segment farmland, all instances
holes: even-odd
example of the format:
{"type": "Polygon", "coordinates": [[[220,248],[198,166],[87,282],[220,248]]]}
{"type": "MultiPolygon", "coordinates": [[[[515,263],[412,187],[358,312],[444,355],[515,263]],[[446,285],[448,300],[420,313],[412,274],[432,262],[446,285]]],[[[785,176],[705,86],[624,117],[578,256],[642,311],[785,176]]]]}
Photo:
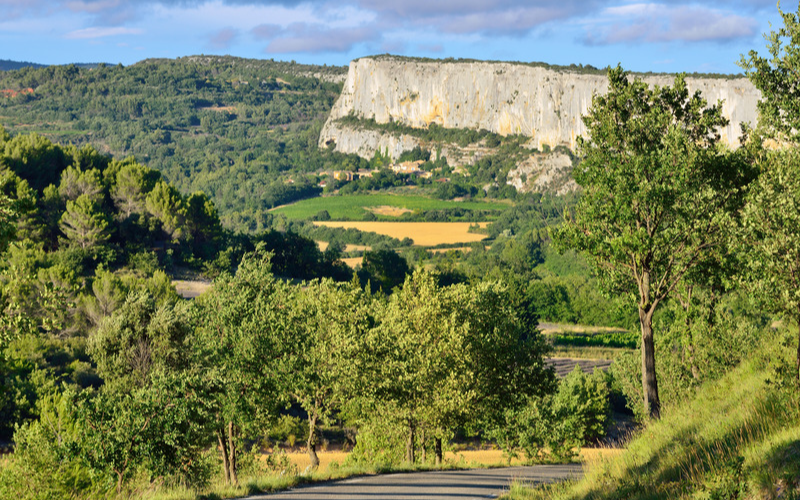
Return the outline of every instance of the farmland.
{"type": "MultiPolygon", "coordinates": [[[[408,222],[326,221],[324,222],[315,222],[315,225],[330,227],[353,228],[367,232],[372,232],[400,239],[411,238],[416,245],[426,247],[447,244],[469,243],[483,240],[487,235],[467,232],[472,224],[467,222],[408,222]]],[[[481,227],[486,227],[487,223],[477,223],[481,227]]]]}
{"type": "Polygon", "coordinates": [[[443,210],[459,208],[466,210],[485,210],[502,211],[509,207],[509,203],[499,202],[465,201],[447,201],[416,195],[368,194],[359,194],[346,196],[329,196],[307,199],[288,205],[275,208],[270,212],[284,215],[288,218],[300,220],[312,218],[325,209],[333,220],[362,220],[367,213],[373,213],[380,220],[393,220],[398,215],[404,212],[418,212],[434,210],[443,210]],[[386,210],[391,207],[396,210],[386,210]]]}

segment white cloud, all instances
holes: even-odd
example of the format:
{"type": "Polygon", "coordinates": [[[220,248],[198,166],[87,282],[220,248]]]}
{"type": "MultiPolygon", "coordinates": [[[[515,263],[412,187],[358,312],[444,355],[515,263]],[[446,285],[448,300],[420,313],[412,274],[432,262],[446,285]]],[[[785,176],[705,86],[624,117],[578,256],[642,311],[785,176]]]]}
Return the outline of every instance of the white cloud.
{"type": "Polygon", "coordinates": [[[686,42],[725,42],[734,40],[751,38],[758,33],[759,26],[755,19],[736,14],[731,11],[691,5],[672,6],[659,3],[637,3],[622,6],[610,7],[604,10],[597,22],[588,24],[585,42],[591,45],[602,45],[622,43],[639,43],[644,42],[655,43],[679,41],[686,42]]]}
{"type": "Polygon", "coordinates": [[[143,31],[139,29],[120,27],[91,27],[73,31],[66,34],[64,38],[71,39],[94,39],[114,36],[129,35],[139,35],[143,33],[143,31]]]}
{"type": "Polygon", "coordinates": [[[264,51],[268,53],[288,53],[307,52],[312,53],[335,52],[347,52],[357,44],[368,41],[373,41],[380,36],[372,27],[366,27],[339,29],[329,29],[322,25],[314,24],[298,23],[290,26],[270,41],[264,51]]]}

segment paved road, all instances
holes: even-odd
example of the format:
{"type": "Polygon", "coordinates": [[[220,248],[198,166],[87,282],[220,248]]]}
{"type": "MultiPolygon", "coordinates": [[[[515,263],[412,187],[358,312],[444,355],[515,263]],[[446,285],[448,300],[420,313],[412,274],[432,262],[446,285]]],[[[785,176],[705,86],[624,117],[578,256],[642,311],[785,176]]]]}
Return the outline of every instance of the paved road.
{"type": "Polygon", "coordinates": [[[558,377],[562,378],[567,376],[573,370],[576,365],[580,366],[584,373],[591,374],[595,367],[604,370],[608,370],[613,361],[608,360],[603,360],[581,359],[551,357],[545,359],[545,363],[549,366],[553,366],[558,377]]]}
{"type": "Polygon", "coordinates": [[[247,498],[251,500],[343,500],[348,499],[371,500],[401,499],[430,500],[455,499],[462,500],[494,498],[507,491],[513,479],[529,483],[540,483],[580,477],[583,471],[580,464],[569,464],[567,465],[545,465],[491,469],[481,469],[402,473],[362,477],[327,483],[303,486],[289,491],[268,495],[258,495],[247,498]]]}

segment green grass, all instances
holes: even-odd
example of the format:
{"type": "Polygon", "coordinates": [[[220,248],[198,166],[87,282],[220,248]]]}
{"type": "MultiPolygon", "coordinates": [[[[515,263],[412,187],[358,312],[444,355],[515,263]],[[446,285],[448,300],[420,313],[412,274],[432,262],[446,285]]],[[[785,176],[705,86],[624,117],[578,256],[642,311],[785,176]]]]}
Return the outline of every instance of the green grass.
{"type": "MultiPolygon", "coordinates": [[[[435,199],[417,195],[365,194],[357,194],[345,196],[331,196],[307,199],[275,209],[271,212],[283,214],[290,219],[308,219],[323,210],[327,210],[333,220],[362,220],[367,211],[364,207],[375,207],[388,206],[402,208],[414,211],[423,211],[459,208],[471,210],[505,210],[510,206],[506,203],[496,202],[466,201],[448,201],[435,199]]],[[[378,216],[379,220],[396,220],[396,217],[378,216]]]]}
{"type": "Polygon", "coordinates": [[[508,500],[532,499],[577,500],[632,499],[639,500],[800,498],[800,415],[796,387],[783,393],[767,382],[773,373],[769,363],[787,354],[769,346],[748,362],[724,376],[720,381],[707,384],[699,389],[695,399],[681,406],[665,408],[662,420],[651,423],[629,443],[627,451],[618,457],[591,467],[582,481],[532,489],[520,484],[514,486],[504,498],[508,500]]]}

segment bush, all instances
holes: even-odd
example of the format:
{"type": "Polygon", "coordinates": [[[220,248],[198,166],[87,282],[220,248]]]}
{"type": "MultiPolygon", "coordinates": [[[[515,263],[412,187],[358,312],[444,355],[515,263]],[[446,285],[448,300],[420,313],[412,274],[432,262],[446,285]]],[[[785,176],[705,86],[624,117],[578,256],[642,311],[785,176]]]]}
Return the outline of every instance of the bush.
{"type": "Polygon", "coordinates": [[[489,433],[503,449],[508,461],[523,454],[528,462],[553,461],[558,462],[570,460],[575,457],[579,447],[604,436],[610,411],[609,402],[609,388],[606,374],[598,369],[591,375],[585,375],[577,365],[574,371],[560,382],[557,392],[552,395],[530,398],[525,406],[520,409],[505,411],[504,422],[489,433]]]}

